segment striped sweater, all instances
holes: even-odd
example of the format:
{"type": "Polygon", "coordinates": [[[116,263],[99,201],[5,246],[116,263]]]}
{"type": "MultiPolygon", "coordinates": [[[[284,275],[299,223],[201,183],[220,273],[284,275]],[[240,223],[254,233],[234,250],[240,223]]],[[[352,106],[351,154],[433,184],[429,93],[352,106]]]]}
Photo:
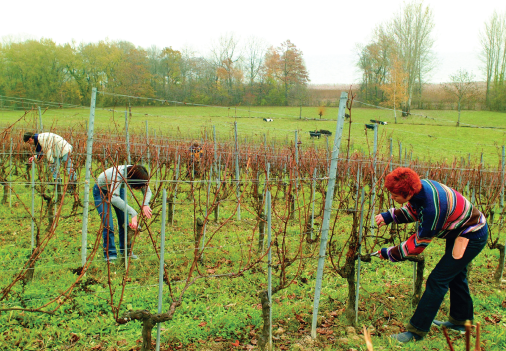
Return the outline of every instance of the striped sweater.
{"type": "Polygon", "coordinates": [[[475,237],[478,230],[485,226],[486,222],[485,216],[463,196],[455,190],[445,185],[432,180],[422,180],[422,190],[416,194],[400,209],[392,209],[381,214],[384,219],[385,224],[419,222],[418,230],[400,245],[381,249],[381,255],[393,262],[405,260],[409,256],[415,256],[421,253],[429,244],[433,238],[452,239],[461,236],[471,239],[475,237]]]}

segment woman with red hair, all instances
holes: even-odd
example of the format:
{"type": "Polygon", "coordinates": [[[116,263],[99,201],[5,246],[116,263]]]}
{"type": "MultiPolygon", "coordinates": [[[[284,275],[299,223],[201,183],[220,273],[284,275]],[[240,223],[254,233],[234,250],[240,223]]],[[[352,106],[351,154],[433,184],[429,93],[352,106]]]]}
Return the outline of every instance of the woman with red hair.
{"type": "Polygon", "coordinates": [[[381,249],[375,254],[381,258],[396,262],[405,260],[407,257],[419,255],[435,237],[447,240],[445,253],[427,279],[425,291],[412,318],[406,327],[406,332],[390,336],[403,343],[413,340],[421,340],[428,332],[432,323],[438,326],[444,325],[449,328],[464,333],[466,320],[473,320],[473,303],[466,278],[468,265],[481,251],[487,242],[488,228],[484,215],[457,191],[433,180],[421,180],[416,172],[409,168],[398,168],[386,176],[385,186],[389,191],[393,200],[403,206],[399,209],[393,208],[374,217],[378,227],[392,223],[400,223],[419,222],[418,230],[407,240],[396,246],[381,249]],[[445,322],[434,320],[445,295],[450,289],[450,313],[449,320],[445,322]]]}

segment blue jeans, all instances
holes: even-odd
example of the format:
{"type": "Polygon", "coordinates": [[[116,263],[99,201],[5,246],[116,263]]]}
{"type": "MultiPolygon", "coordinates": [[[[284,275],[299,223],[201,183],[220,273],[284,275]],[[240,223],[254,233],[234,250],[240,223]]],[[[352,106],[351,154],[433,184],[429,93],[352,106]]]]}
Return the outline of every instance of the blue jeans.
{"type": "MultiPolygon", "coordinates": [[[[101,218],[103,230],[103,243],[104,257],[117,257],[117,252],[115,244],[114,227],[112,212],[112,208],[116,214],[119,230],[119,237],[120,253],[123,253],[125,248],[125,231],[124,227],[125,217],[124,209],[120,209],[108,203],[108,192],[100,188],[95,184],[93,188],[93,195],[96,208],[101,218]]],[[[120,197],[125,200],[125,188],[120,188],[120,197]]],[[[128,214],[126,214],[127,222],[128,224],[128,214]]]]}
{"type": "Polygon", "coordinates": [[[55,157],[55,162],[49,165],[50,169],[51,170],[53,175],[53,179],[56,180],[58,177],[58,175],[61,165],[65,165],[67,172],[69,176],[69,181],[75,181],[76,177],[74,170],[73,172],[73,167],[71,157],[68,155],[70,154],[66,154],[62,157],[55,157]]]}
{"type": "Polygon", "coordinates": [[[467,277],[467,266],[482,250],[486,244],[488,236],[488,226],[486,225],[478,231],[481,235],[476,239],[470,239],[463,257],[457,260],[452,257],[452,252],[455,239],[447,239],[446,244],[445,253],[439,262],[435,267],[429,276],[426,283],[426,289],[407,328],[410,331],[423,336],[428,332],[448,289],[450,290],[450,321],[455,324],[464,325],[466,320],[473,320],[473,302],[469,292],[467,277]]]}

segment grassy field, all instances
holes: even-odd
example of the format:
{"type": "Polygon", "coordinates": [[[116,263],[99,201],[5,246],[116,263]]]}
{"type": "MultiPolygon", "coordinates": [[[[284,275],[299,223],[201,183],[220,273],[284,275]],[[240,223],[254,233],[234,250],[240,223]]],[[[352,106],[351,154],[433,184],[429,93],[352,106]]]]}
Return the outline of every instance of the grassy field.
{"type": "MultiPolygon", "coordinates": [[[[144,231],[137,239],[135,251],[142,259],[131,263],[126,281],[126,268],[119,262],[109,267],[102,259],[100,221],[95,209],[89,213],[88,254],[96,253],[89,270],[67,298],[57,300],[58,296],[76,282],[76,271],[81,265],[81,213],[71,216],[72,198],[67,196],[57,229],[36,266],[33,281],[18,283],[1,305],[0,322],[0,350],[139,350],[142,326],[137,322],[118,324],[113,317],[113,309],[123,295],[120,311],[144,309],[156,313],[158,296],[158,260],[151,238],[159,246],[161,221],[157,215],[150,225],[151,237],[144,231]],[[15,310],[11,308],[32,309],[47,304],[46,311],[60,303],[61,307],[53,314],[15,310]]],[[[234,195],[222,203],[219,222],[208,222],[207,233],[216,233],[205,253],[204,263],[198,266],[199,272],[207,276],[189,288],[172,320],[162,324],[162,350],[256,350],[262,324],[261,306],[258,293],[267,287],[267,263],[265,258],[255,267],[236,277],[218,276],[237,271],[256,255],[257,221],[251,198],[243,200],[241,221],[236,220],[234,195]]],[[[150,134],[172,139],[212,138],[212,125],[221,141],[233,141],[234,122],[238,123],[239,143],[262,143],[265,133],[269,142],[279,146],[292,141],[296,130],[300,132],[302,145],[326,148],[326,139],[310,140],[307,131],[317,129],[335,130],[336,109],[328,108],[321,121],[315,108],[304,108],[300,120],[298,108],[262,108],[236,109],[185,107],[133,108],[129,133],[144,134],[147,120],[150,134]],[[263,117],[275,119],[269,123],[262,121],[263,117]]],[[[369,130],[365,136],[364,126],[371,118],[387,121],[388,125],[380,127],[382,152],[389,148],[388,138],[394,138],[394,154],[398,154],[399,142],[416,158],[438,160],[472,156],[472,162],[478,162],[481,151],[488,166],[497,166],[505,136],[505,114],[486,112],[463,112],[461,122],[489,128],[455,127],[456,111],[431,111],[431,118],[409,117],[394,123],[391,113],[383,110],[357,108],[352,111],[352,150],[367,150],[373,136],[369,130]]],[[[348,296],[346,280],[340,277],[327,259],[320,309],[318,338],[313,342],[310,335],[317,262],[318,244],[306,244],[302,239],[305,259],[286,270],[291,284],[273,297],[274,350],[366,350],[360,329],[350,329],[344,314],[348,296]]],[[[375,260],[362,265],[358,326],[371,328],[375,350],[399,349],[387,336],[401,330],[413,312],[411,304],[413,265],[408,262],[395,264],[375,260]]],[[[499,256],[498,251],[486,248],[475,261],[470,276],[470,288],[474,297],[476,318],[483,326],[483,350],[504,350],[506,346],[506,296],[504,286],[492,283],[499,256]]],[[[176,207],[174,225],[167,228],[165,262],[175,296],[181,291],[194,251],[194,219],[205,215],[205,184],[192,191],[190,183],[181,183],[176,207]]],[[[0,287],[5,288],[26,263],[30,250],[30,190],[20,183],[15,185],[11,206],[4,204],[0,209],[0,287]]],[[[90,112],[84,108],[79,110],[48,110],[44,115],[44,129],[58,131],[59,127],[83,130],[90,112]]],[[[112,139],[124,133],[124,112],[96,109],[96,129],[109,132],[112,139]]],[[[441,330],[433,328],[423,342],[406,345],[403,350],[448,350],[441,330]]],[[[333,230],[336,235],[331,255],[342,253],[351,225],[351,214],[341,214],[333,230]]],[[[302,220],[298,218],[288,223],[286,239],[288,253],[294,256],[299,246],[302,220]]],[[[437,240],[426,249],[425,279],[444,251],[444,242],[437,240]]],[[[274,229],[280,233],[287,206],[285,194],[278,193],[276,200],[274,229]]],[[[15,122],[23,113],[0,111],[0,124],[6,126],[15,122]]],[[[31,113],[17,126],[34,128],[38,115],[31,113]]],[[[446,319],[449,312],[448,295],[438,315],[438,319],[446,319]]],[[[465,338],[453,334],[456,350],[464,349],[465,338]]],[[[164,310],[171,301],[169,289],[164,285],[164,310]]],[[[48,227],[48,221],[37,215],[42,235],[48,227]]],[[[162,208],[159,196],[151,203],[156,213],[162,208]]],[[[46,209],[37,195],[36,214],[46,209]]],[[[308,198],[308,184],[303,184],[301,189],[308,198]]]]}
{"type": "MultiPolygon", "coordinates": [[[[367,153],[372,149],[373,134],[371,130],[364,132],[364,123],[370,123],[371,119],[385,121],[389,124],[379,127],[379,145],[380,153],[389,153],[390,137],[393,142],[393,154],[398,158],[401,143],[403,155],[406,150],[408,156],[412,153],[413,158],[451,161],[455,158],[468,160],[469,154],[473,163],[478,163],[482,152],[486,166],[496,166],[500,162],[502,145],[506,145],[506,114],[486,111],[461,111],[461,127],[456,127],[457,111],[412,111],[413,115],[405,118],[398,116],[396,125],[392,111],[372,108],[355,108],[352,110],[351,143],[352,149],[367,153]]],[[[239,144],[250,143],[264,144],[264,134],[268,143],[288,143],[294,140],[296,130],[303,147],[315,146],[319,148],[327,147],[325,139],[310,139],[308,131],[318,129],[325,129],[335,132],[337,113],[337,108],[327,108],[321,120],[317,114],[318,110],[314,107],[300,109],[296,107],[248,107],[233,108],[221,107],[170,106],[166,107],[133,107],[129,124],[130,132],[142,135],[146,133],[146,120],[150,136],[160,136],[187,140],[207,138],[212,141],[213,125],[219,141],[234,140],[234,122],[237,122],[239,144]],[[264,123],[263,118],[273,118],[273,122],[264,123]]],[[[57,132],[59,128],[71,127],[77,130],[84,130],[89,117],[89,108],[68,110],[47,110],[43,116],[44,129],[57,132]]],[[[123,138],[125,121],[124,111],[97,108],[95,116],[95,128],[123,138]]],[[[0,125],[7,126],[23,116],[23,112],[1,110],[0,115],[0,125]]],[[[39,115],[31,112],[17,126],[35,128],[39,115]]],[[[345,124],[342,146],[347,145],[349,125],[345,124]]]]}
{"type": "MultiPolygon", "coordinates": [[[[3,350],[135,350],[139,347],[141,326],[138,322],[121,325],[114,322],[111,309],[124,296],[120,311],[143,309],[155,312],[157,308],[158,284],[158,259],[146,231],[139,236],[135,251],[142,259],[130,263],[126,290],[121,290],[126,271],[121,261],[109,266],[102,261],[100,221],[94,210],[90,215],[88,245],[89,255],[97,252],[87,274],[65,301],[50,302],[76,281],[76,269],[80,267],[81,222],[79,216],[61,219],[56,232],[37,264],[33,281],[17,285],[1,308],[36,308],[49,302],[45,310],[53,309],[58,302],[64,302],[55,314],[8,311],[0,314],[0,344],[3,350]]],[[[267,263],[265,259],[254,268],[235,278],[218,276],[236,271],[247,262],[249,245],[256,246],[256,217],[248,203],[243,203],[241,221],[236,220],[233,201],[225,201],[222,206],[218,223],[208,222],[207,235],[219,230],[205,253],[204,263],[197,268],[209,278],[201,279],[187,291],[173,319],[162,325],[162,350],[204,350],[257,349],[258,336],[262,323],[260,301],[256,294],[267,287],[267,263]]],[[[347,284],[327,261],[320,307],[318,337],[314,342],[310,336],[317,259],[316,255],[303,261],[302,274],[298,274],[296,265],[287,271],[288,277],[296,279],[287,288],[273,296],[274,350],[366,350],[359,328],[349,328],[344,312],[347,301],[347,284]]],[[[376,350],[390,350],[399,347],[387,337],[401,330],[413,311],[411,304],[413,265],[408,262],[394,264],[377,260],[362,264],[358,325],[368,327],[373,333],[373,342],[376,350]]],[[[506,298],[503,287],[493,285],[493,275],[498,259],[498,251],[485,248],[474,263],[470,278],[475,305],[476,320],[482,323],[482,344],[486,350],[503,350],[506,345],[506,298]]],[[[18,195],[10,206],[1,206],[0,253],[0,280],[2,289],[20,269],[30,251],[30,223],[24,218],[23,205],[30,202],[27,189],[19,185],[15,190],[18,195]]],[[[193,254],[193,221],[195,209],[188,185],[182,184],[173,225],[167,228],[165,261],[175,296],[179,293],[193,254]]],[[[424,341],[406,345],[403,350],[447,350],[442,332],[434,327],[424,341]]],[[[444,252],[444,241],[436,241],[426,251],[425,279],[444,252]]],[[[342,215],[333,232],[342,234],[334,244],[334,251],[339,249],[349,231],[351,215],[342,215]]],[[[292,255],[299,242],[298,223],[296,219],[288,227],[293,243],[287,246],[292,255]]],[[[160,241],[160,218],[151,222],[155,243],[160,241]]],[[[448,295],[437,318],[446,319],[449,312],[448,295]]],[[[457,350],[463,349],[465,340],[462,336],[451,336],[457,350]]],[[[165,285],[163,302],[166,309],[172,300],[165,285]]],[[[70,214],[71,201],[68,197],[61,213],[70,214]]],[[[316,253],[317,245],[303,245],[306,253],[316,253]]],[[[160,210],[160,198],[151,204],[156,212],[160,210]]],[[[283,212],[283,202],[280,196],[277,212],[283,212]]],[[[274,285],[279,273],[274,270],[274,285]]],[[[273,226],[279,230],[279,218],[273,226]]],[[[41,221],[42,229],[48,222],[41,221]]],[[[196,215],[203,216],[201,208],[196,215]]]]}

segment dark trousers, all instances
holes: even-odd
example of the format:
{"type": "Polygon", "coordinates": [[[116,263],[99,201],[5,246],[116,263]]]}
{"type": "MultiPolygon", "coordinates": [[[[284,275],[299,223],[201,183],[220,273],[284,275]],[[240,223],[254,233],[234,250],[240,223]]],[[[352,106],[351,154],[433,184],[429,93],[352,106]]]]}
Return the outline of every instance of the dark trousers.
{"type": "Polygon", "coordinates": [[[467,266],[482,250],[486,244],[488,236],[488,228],[486,224],[480,231],[479,238],[469,240],[468,244],[463,257],[457,260],[452,257],[452,252],[455,239],[447,239],[446,244],[445,253],[439,262],[428,277],[426,284],[426,289],[407,328],[408,330],[423,336],[428,332],[448,289],[450,290],[450,321],[455,324],[463,325],[467,319],[473,321],[473,302],[469,292],[467,277],[467,266]]]}

